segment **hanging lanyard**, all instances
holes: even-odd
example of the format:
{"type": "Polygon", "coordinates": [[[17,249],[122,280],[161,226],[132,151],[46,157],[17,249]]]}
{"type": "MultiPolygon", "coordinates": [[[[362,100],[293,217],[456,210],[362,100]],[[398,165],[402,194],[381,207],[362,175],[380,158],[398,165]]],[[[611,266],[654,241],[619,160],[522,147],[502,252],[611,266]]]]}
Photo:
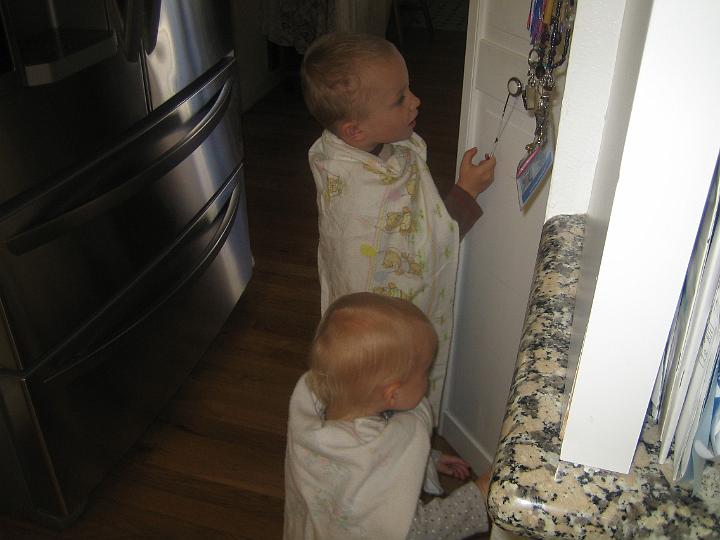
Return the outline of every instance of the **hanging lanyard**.
{"type": "Polygon", "coordinates": [[[522,82],[517,77],[513,77],[508,80],[507,87],[508,92],[499,122],[498,129],[490,154],[491,156],[495,155],[496,148],[503,133],[508,124],[517,103],[518,98],[522,93],[522,82]],[[505,116],[509,100],[512,96],[513,102],[511,110],[506,119],[505,116]]]}
{"type": "Polygon", "coordinates": [[[531,44],[538,43],[542,35],[543,28],[551,24],[553,12],[557,0],[532,0],[531,6],[528,16],[527,27],[530,32],[531,44]]]}

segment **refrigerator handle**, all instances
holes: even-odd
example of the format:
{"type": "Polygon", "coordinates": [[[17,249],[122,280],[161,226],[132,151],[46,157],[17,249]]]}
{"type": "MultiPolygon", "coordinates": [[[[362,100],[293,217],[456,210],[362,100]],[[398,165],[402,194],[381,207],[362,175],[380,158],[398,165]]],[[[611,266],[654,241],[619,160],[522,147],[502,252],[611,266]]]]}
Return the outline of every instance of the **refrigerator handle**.
{"type": "Polygon", "coordinates": [[[144,46],[146,53],[151,53],[156,46],[160,11],[161,0],[128,0],[122,8],[118,0],[106,0],[106,8],[110,24],[114,29],[121,47],[127,60],[133,62],[137,62],[144,46]]]}
{"type": "Polygon", "coordinates": [[[128,180],[91,201],[76,207],[58,216],[32,226],[6,240],[9,251],[15,255],[21,255],[51,241],[71,229],[77,227],[117,206],[157,179],[163,176],[175,167],[194,151],[206,139],[221,120],[231,101],[233,80],[229,79],[224,84],[211,108],[198,124],[189,131],[186,136],[161,155],[156,161],[128,180]]]}
{"type": "Polygon", "coordinates": [[[146,54],[151,54],[154,50],[156,46],[159,26],[160,8],[161,0],[145,0],[145,11],[143,19],[142,38],[144,49],[146,54]]]}
{"type": "MultiPolygon", "coordinates": [[[[203,208],[169,247],[138,276],[112,299],[91,319],[87,321],[63,343],[50,354],[46,360],[65,357],[61,352],[73,348],[77,349],[68,360],[60,360],[64,365],[51,371],[51,375],[42,380],[46,383],[77,376],[76,367],[82,366],[82,370],[89,369],[102,360],[99,353],[129,332],[162,306],[186,285],[202,273],[213,261],[222,248],[234,224],[244,192],[244,186],[242,182],[242,165],[240,165],[226,183],[203,208]],[[122,308],[123,303],[131,303],[139,296],[144,298],[148,281],[156,282],[154,272],[160,267],[172,266],[172,256],[179,256],[184,246],[200,231],[209,227],[208,222],[217,229],[202,251],[186,269],[147,305],[119,321],[110,320],[113,314],[128,311],[122,308]],[[223,208],[216,217],[211,217],[212,210],[218,207],[223,208]]],[[[43,367],[44,362],[32,370],[43,367]]]]}
{"type": "Polygon", "coordinates": [[[154,44],[157,32],[157,24],[159,16],[159,0],[128,0],[124,2],[117,0],[106,0],[106,11],[110,26],[114,29],[120,46],[126,59],[131,62],[137,62],[142,51],[142,43],[150,41],[154,44]]]}

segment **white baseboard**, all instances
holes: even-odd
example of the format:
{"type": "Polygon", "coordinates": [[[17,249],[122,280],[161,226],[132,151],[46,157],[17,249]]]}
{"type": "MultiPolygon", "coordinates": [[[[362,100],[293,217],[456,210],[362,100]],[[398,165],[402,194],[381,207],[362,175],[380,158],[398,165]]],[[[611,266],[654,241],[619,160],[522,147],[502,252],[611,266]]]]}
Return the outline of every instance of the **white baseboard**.
{"type": "Polygon", "coordinates": [[[494,459],[494,448],[492,454],[479,443],[462,425],[449,411],[445,410],[442,414],[441,420],[439,424],[439,433],[453,448],[464,459],[471,465],[476,474],[480,474],[486,470],[492,463],[494,459]]]}

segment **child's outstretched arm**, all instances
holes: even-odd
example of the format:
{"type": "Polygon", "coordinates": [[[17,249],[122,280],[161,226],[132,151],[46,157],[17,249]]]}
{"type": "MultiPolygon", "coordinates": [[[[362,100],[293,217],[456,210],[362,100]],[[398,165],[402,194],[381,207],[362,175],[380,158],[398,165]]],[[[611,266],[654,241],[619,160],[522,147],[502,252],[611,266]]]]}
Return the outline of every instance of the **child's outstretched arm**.
{"type": "Polygon", "coordinates": [[[486,190],[492,183],[494,179],[494,171],[496,163],[495,157],[486,154],[485,159],[475,166],[472,161],[479,149],[475,148],[471,148],[465,152],[460,165],[459,178],[456,184],[473,197],[486,190]]]}

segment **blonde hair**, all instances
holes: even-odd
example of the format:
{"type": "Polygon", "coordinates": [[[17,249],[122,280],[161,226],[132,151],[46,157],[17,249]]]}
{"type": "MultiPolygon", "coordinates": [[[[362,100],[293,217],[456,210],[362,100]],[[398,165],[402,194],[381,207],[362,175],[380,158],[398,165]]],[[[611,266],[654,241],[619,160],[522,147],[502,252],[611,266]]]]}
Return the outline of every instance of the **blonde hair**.
{"type": "Polygon", "coordinates": [[[368,403],[375,391],[384,384],[396,382],[405,382],[412,373],[421,355],[427,353],[428,347],[434,354],[437,344],[436,333],[430,321],[418,307],[408,301],[367,292],[345,295],[329,306],[318,327],[310,352],[310,370],[307,380],[312,391],[325,406],[332,405],[342,410],[350,409],[368,403]]]}
{"type": "Polygon", "coordinates": [[[399,53],[393,44],[377,36],[368,34],[339,32],[323,35],[312,43],[305,54],[301,67],[301,81],[305,102],[309,111],[323,127],[335,132],[338,123],[344,120],[363,120],[368,111],[369,94],[362,84],[361,69],[370,63],[387,59],[399,53]]]}

